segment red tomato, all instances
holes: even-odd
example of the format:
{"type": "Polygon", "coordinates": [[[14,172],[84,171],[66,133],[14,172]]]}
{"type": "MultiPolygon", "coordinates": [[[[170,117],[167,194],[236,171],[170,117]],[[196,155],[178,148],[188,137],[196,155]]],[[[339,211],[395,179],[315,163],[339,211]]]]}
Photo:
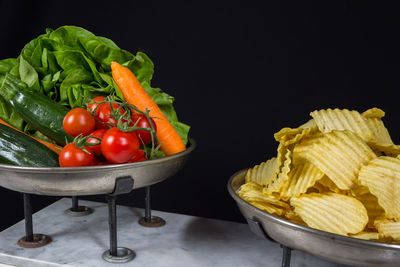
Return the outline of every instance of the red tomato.
{"type": "Polygon", "coordinates": [[[100,102],[105,100],[105,97],[101,96],[99,96],[94,98],[93,98],[90,104],[88,106],[89,111],[93,113],[95,109],[96,109],[96,114],[98,111],[98,109],[95,108],[101,103],[97,103],[93,102],[92,101],[100,102]]]}
{"type": "MultiPolygon", "coordinates": [[[[118,120],[112,115],[112,111],[110,105],[110,103],[103,103],[98,106],[98,107],[96,111],[95,117],[98,122],[99,122],[97,126],[98,129],[108,129],[110,125],[113,127],[117,125],[118,120]]],[[[112,107],[115,112],[120,107],[117,103],[112,103],[112,107]]],[[[120,108],[119,113],[123,114],[125,113],[124,109],[120,108]]]]}
{"type": "Polygon", "coordinates": [[[84,136],[89,135],[94,130],[95,126],[95,120],[91,114],[86,110],[82,108],[74,108],[68,112],[64,118],[63,123],[63,127],[66,132],[70,135],[74,137],[79,136],[77,135],[81,134],[84,136]]]}
{"type": "MultiPolygon", "coordinates": [[[[91,103],[88,105],[88,109],[97,119],[98,112],[99,114],[99,108],[97,108],[100,103],[91,103]]],[[[102,123],[100,123],[96,118],[95,120],[96,125],[95,128],[97,129],[106,128],[108,127],[104,127],[102,123]]],[[[100,96],[97,97],[93,98],[92,101],[98,101],[96,102],[104,101],[106,97],[100,96]]]]}
{"type": "Polygon", "coordinates": [[[86,149],[94,154],[99,157],[101,156],[101,144],[100,144],[103,137],[107,131],[106,129],[98,129],[91,133],[90,136],[96,137],[100,139],[101,140],[99,140],[95,138],[89,137],[86,142],[90,144],[94,144],[99,143],[98,145],[92,146],[85,146],[86,149]]]}
{"type": "Polygon", "coordinates": [[[146,155],[145,157],[145,153],[144,151],[140,149],[136,155],[128,161],[129,163],[141,161],[147,160],[146,155]]]}
{"type": "Polygon", "coordinates": [[[89,153],[77,147],[76,147],[74,143],[69,143],[62,149],[59,155],[59,163],[60,167],[75,167],[88,166],[95,165],[96,160],[93,154],[89,152],[89,153]]]}
{"type": "MultiPolygon", "coordinates": [[[[132,124],[131,122],[130,126],[136,125],[135,124],[138,120],[138,124],[137,122],[136,127],[146,128],[151,129],[150,123],[145,115],[140,113],[136,113],[131,116],[132,124]]],[[[138,136],[144,143],[144,144],[148,144],[151,143],[151,133],[147,131],[143,130],[136,130],[135,132],[138,136]]],[[[157,130],[156,124],[152,118],[150,118],[150,119],[155,131],[157,130]]]]}
{"type": "Polygon", "coordinates": [[[138,138],[134,132],[126,132],[122,131],[115,127],[113,127],[107,131],[102,140],[101,146],[101,150],[103,155],[109,162],[114,163],[126,163],[135,156],[138,152],[140,144],[138,138]]]}

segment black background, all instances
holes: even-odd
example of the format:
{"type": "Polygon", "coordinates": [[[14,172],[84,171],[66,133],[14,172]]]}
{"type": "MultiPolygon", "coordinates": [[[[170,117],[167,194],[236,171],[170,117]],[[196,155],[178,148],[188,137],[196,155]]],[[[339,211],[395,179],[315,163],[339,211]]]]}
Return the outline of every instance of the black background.
{"type": "MultiPolygon", "coordinates": [[[[311,111],[321,108],[346,108],[361,111],[376,106],[386,111],[385,123],[395,142],[399,143],[400,128],[398,124],[400,113],[398,96],[399,82],[399,25],[397,9],[382,2],[371,3],[347,1],[284,2],[280,1],[241,2],[225,1],[181,1],[112,1],[0,1],[0,58],[16,57],[27,42],[45,32],[45,27],[56,28],[63,25],[76,25],[113,40],[122,48],[134,52],[143,50],[155,63],[153,85],[176,97],[175,107],[181,120],[192,126],[190,134],[199,144],[182,171],[174,177],[152,187],[152,205],[154,209],[206,217],[237,221],[244,221],[234,202],[227,193],[226,182],[234,172],[261,162],[275,155],[277,146],[272,134],[285,126],[295,127],[307,121],[311,111]]],[[[22,194],[0,188],[0,230],[23,219],[22,194]]],[[[144,205],[144,191],[140,189],[119,198],[118,204],[140,207],[144,205]]],[[[55,197],[33,196],[33,207],[35,211],[55,201],[55,197]]],[[[85,199],[104,201],[104,196],[92,196],[85,199]]]]}

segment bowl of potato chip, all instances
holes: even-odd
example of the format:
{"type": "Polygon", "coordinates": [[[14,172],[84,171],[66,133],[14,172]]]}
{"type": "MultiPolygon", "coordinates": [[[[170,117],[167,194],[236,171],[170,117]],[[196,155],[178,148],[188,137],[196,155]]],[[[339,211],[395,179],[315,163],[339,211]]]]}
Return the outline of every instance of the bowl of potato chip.
{"type": "Polygon", "coordinates": [[[312,118],[306,123],[297,128],[284,128],[274,134],[275,140],[279,143],[276,156],[250,168],[235,173],[228,182],[228,190],[236,202],[244,217],[258,222],[269,237],[285,246],[303,251],[329,260],[345,264],[369,266],[400,266],[400,146],[394,144],[382,120],[385,114],[380,108],[373,108],[361,113],[353,110],[341,109],[316,110],[310,113],[312,118]]]}

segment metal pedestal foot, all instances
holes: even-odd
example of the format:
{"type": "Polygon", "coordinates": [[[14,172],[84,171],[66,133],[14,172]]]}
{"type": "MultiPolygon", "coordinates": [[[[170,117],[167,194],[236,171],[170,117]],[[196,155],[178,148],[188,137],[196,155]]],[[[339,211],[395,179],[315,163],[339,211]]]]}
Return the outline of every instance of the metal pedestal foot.
{"type": "Polygon", "coordinates": [[[33,232],[32,211],[31,204],[30,195],[26,193],[23,193],[24,205],[25,228],[25,236],[19,239],[17,243],[18,243],[18,245],[24,248],[35,248],[44,246],[48,244],[53,240],[50,236],[42,234],[34,234],[33,232]]]}
{"type": "Polygon", "coordinates": [[[91,214],[93,211],[94,210],[89,207],[85,206],[79,206],[78,201],[78,197],[76,196],[72,196],[72,205],[70,209],[65,210],[65,213],[71,216],[77,217],[84,216],[91,214]]]}
{"type": "Polygon", "coordinates": [[[160,227],[166,224],[165,220],[160,217],[151,215],[151,205],[150,190],[150,186],[148,186],[144,189],[146,189],[145,204],[145,216],[141,218],[140,217],[139,224],[145,227],[151,227],[153,228],[160,227]]]}
{"type": "Polygon", "coordinates": [[[116,201],[117,195],[128,193],[132,190],[133,186],[133,179],[130,177],[123,177],[117,179],[115,188],[113,193],[107,195],[108,208],[109,218],[109,223],[110,245],[110,249],[103,253],[102,258],[106,261],[112,263],[124,263],[133,260],[136,256],[135,252],[127,248],[117,246],[117,224],[116,205],[116,201]]]}

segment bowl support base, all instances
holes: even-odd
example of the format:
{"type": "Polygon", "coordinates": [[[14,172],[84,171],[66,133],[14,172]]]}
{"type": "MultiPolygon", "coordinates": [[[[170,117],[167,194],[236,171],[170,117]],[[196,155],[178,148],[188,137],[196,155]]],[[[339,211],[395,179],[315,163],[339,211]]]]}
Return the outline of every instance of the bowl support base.
{"type": "MultiPolygon", "coordinates": [[[[276,243],[278,243],[274,240],[265,232],[260,223],[252,219],[246,218],[248,224],[251,231],[260,237],[276,243]]],[[[292,248],[290,248],[282,244],[280,245],[283,251],[282,260],[282,267],[290,267],[291,254],[292,248]]]]}
{"type": "Polygon", "coordinates": [[[44,246],[48,244],[53,240],[50,236],[43,234],[34,234],[33,232],[32,209],[31,202],[31,198],[30,194],[26,193],[23,193],[24,208],[25,226],[25,236],[19,239],[17,243],[20,247],[27,248],[36,248],[44,246]]]}
{"type": "Polygon", "coordinates": [[[139,221],[138,221],[140,225],[146,227],[155,228],[160,227],[166,224],[165,220],[160,217],[151,215],[151,203],[150,186],[146,186],[148,187],[145,187],[145,216],[139,219],[139,221]]]}
{"type": "Polygon", "coordinates": [[[72,196],[72,203],[71,208],[70,208],[64,211],[68,215],[76,217],[85,216],[91,214],[93,211],[93,209],[89,207],[85,206],[80,206],[78,203],[78,196],[72,196]]]}
{"type": "Polygon", "coordinates": [[[118,195],[129,193],[131,192],[133,187],[134,181],[130,176],[122,177],[116,179],[114,192],[106,195],[108,206],[108,214],[109,212],[108,221],[109,225],[110,245],[110,249],[103,253],[102,257],[105,261],[113,263],[124,263],[130,261],[134,259],[136,255],[134,251],[130,249],[122,247],[117,247],[117,227],[116,204],[116,200],[118,195]]]}

